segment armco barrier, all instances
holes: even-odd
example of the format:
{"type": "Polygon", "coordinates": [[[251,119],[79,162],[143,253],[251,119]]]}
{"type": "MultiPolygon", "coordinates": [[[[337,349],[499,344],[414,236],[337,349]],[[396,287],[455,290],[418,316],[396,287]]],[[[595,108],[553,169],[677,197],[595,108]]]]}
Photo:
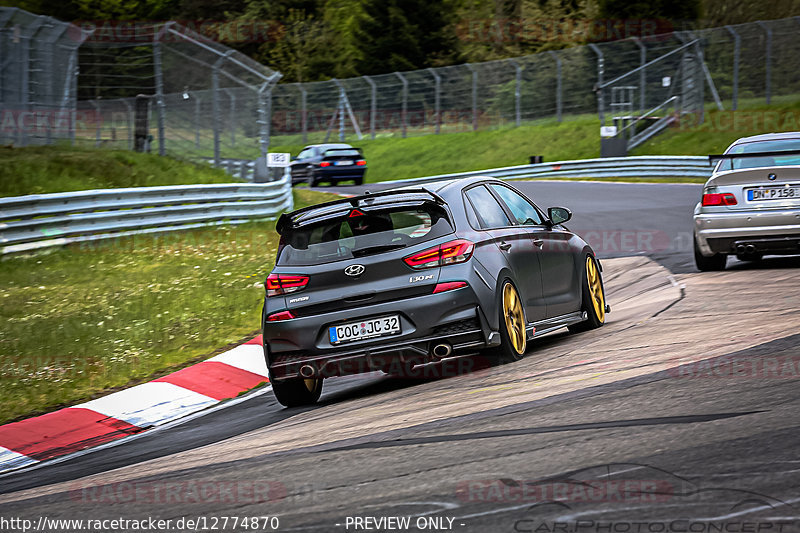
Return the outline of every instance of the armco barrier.
{"type": "Polygon", "coordinates": [[[421,183],[486,175],[502,179],[590,178],[709,178],[712,171],[708,158],[701,156],[631,156],[625,157],[572,160],[506,167],[476,171],[431,176],[397,181],[392,183],[403,184],[421,183]]]}
{"type": "Polygon", "coordinates": [[[0,198],[0,242],[2,254],[77,242],[110,238],[132,234],[178,230],[218,223],[240,223],[251,219],[276,217],[280,212],[294,208],[290,177],[288,173],[282,180],[268,183],[213,184],[94,190],[0,198]]]}
{"type": "MultiPolygon", "coordinates": [[[[4,253],[91,240],[95,240],[140,233],[186,229],[220,222],[239,223],[249,219],[273,217],[282,211],[292,209],[291,179],[288,173],[279,182],[176,186],[80,191],[75,192],[0,198],[0,242],[4,253]]],[[[505,179],[590,178],[673,178],[677,177],[708,178],[712,169],[706,157],[692,156],[636,156],[627,157],[562,161],[439,175],[390,182],[399,186],[484,175],[505,179]]]]}

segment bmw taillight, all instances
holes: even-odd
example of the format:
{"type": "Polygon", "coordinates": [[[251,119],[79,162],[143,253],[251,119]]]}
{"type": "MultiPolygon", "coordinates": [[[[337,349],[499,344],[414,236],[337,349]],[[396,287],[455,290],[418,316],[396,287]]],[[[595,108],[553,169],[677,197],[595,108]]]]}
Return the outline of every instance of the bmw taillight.
{"type": "Polygon", "coordinates": [[[319,163],[320,168],[321,167],[327,167],[331,166],[331,162],[327,161],[323,161],[319,163]]]}
{"type": "Polygon", "coordinates": [[[269,275],[264,284],[267,296],[269,297],[287,294],[299,291],[305,288],[309,281],[309,277],[305,275],[281,274],[274,273],[269,275]]]}
{"type": "Polygon", "coordinates": [[[413,269],[422,269],[435,267],[464,262],[470,258],[474,249],[474,244],[470,241],[462,239],[451,241],[404,258],[404,262],[413,269]]]}
{"type": "Polygon", "coordinates": [[[705,193],[702,198],[702,206],[719,206],[724,205],[728,206],[733,205],[737,205],[737,201],[735,197],[732,193],[705,193]]]}
{"type": "Polygon", "coordinates": [[[358,166],[366,166],[366,161],[364,160],[358,160],[354,163],[358,166]]]}

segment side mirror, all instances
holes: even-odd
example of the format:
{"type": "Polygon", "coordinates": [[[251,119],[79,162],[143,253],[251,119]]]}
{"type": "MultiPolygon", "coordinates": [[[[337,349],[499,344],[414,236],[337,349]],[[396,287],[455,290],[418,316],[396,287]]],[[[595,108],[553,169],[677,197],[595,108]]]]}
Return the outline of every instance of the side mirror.
{"type": "Polygon", "coordinates": [[[554,225],[562,224],[570,220],[572,216],[572,213],[569,209],[561,207],[549,207],[548,210],[548,217],[551,223],[554,225]]]}

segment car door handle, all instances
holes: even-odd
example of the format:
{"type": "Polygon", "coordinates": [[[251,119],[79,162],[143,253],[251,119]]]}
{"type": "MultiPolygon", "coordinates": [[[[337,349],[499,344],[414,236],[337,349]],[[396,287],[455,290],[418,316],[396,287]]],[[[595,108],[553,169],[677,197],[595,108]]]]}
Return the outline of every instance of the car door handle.
{"type": "Polygon", "coordinates": [[[538,247],[542,247],[544,241],[541,239],[534,239],[533,242],[534,245],[538,247]]]}
{"type": "Polygon", "coordinates": [[[502,250],[507,251],[511,248],[511,244],[504,241],[501,241],[500,245],[499,243],[499,248],[502,250]]]}

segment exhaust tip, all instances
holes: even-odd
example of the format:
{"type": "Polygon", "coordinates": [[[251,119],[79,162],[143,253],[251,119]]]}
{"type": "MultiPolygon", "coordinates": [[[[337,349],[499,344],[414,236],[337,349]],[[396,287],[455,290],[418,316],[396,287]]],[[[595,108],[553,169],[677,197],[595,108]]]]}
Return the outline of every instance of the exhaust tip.
{"type": "Polygon", "coordinates": [[[299,370],[299,374],[304,378],[310,378],[314,376],[315,372],[314,368],[310,365],[307,364],[302,366],[299,370]]]}
{"type": "Polygon", "coordinates": [[[441,343],[433,347],[432,353],[433,356],[439,359],[449,356],[452,352],[452,346],[446,343],[441,343]]]}
{"type": "Polygon", "coordinates": [[[740,254],[742,254],[746,252],[746,248],[745,245],[741,244],[738,244],[736,247],[736,252],[740,254]]]}
{"type": "Polygon", "coordinates": [[[755,252],[756,250],[755,246],[752,244],[747,244],[745,248],[746,253],[751,254],[755,252]]]}

